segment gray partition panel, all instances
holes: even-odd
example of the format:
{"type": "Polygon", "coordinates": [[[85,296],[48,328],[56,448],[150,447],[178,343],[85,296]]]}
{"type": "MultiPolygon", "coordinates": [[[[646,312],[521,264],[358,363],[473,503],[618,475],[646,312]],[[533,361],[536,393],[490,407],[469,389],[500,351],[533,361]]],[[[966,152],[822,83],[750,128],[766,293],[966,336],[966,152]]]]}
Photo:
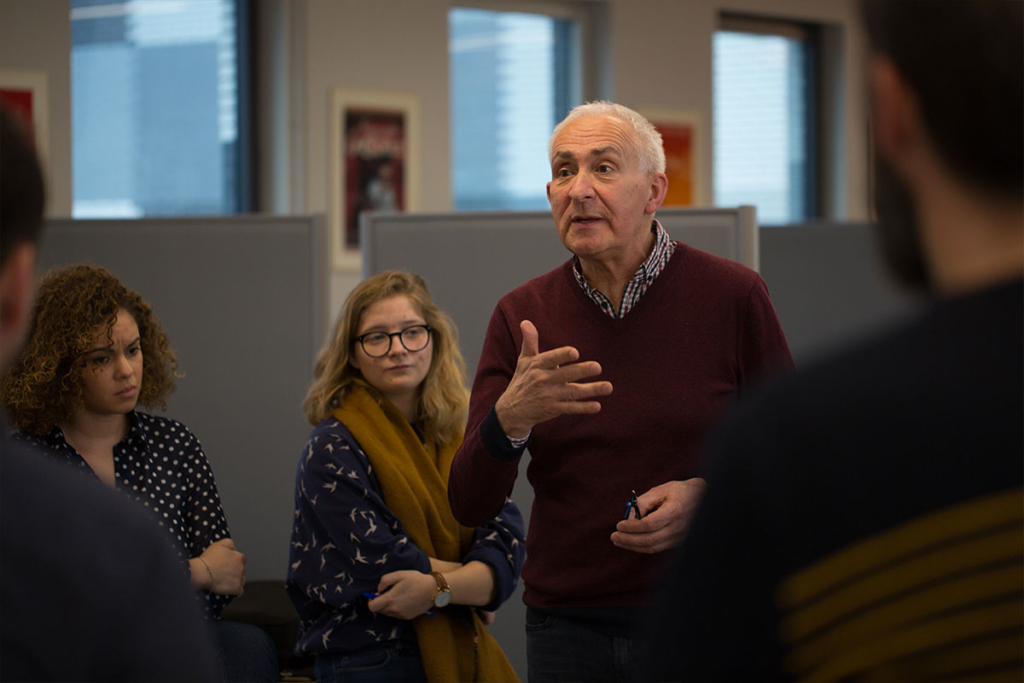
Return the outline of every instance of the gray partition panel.
{"type": "Polygon", "coordinates": [[[896,286],[884,269],[870,223],[824,223],[762,228],[760,238],[762,274],[798,365],[838,345],[846,344],[902,317],[914,309],[919,302],[896,286]]]}
{"type": "Polygon", "coordinates": [[[316,352],[326,333],[328,278],[326,232],[322,217],[236,217],[217,218],[74,221],[52,220],[47,223],[40,261],[41,271],[72,263],[89,263],[107,267],[148,301],[163,324],[184,374],[170,398],[166,414],[183,422],[198,436],[213,467],[222,500],[236,544],[248,557],[247,574],[252,579],[280,579],[285,575],[293,506],[293,483],[296,463],[310,428],[302,416],[301,403],[310,380],[316,352]]]}
{"type": "MultiPolygon", "coordinates": [[[[559,241],[550,212],[505,213],[409,214],[362,214],[363,276],[368,276],[391,268],[416,272],[424,277],[438,306],[453,317],[460,334],[460,344],[472,381],[479,358],[488,321],[499,298],[531,278],[547,272],[571,257],[559,241]]],[[[656,215],[671,237],[704,250],[744,263],[753,268],[758,268],[758,234],[753,207],[731,209],[663,209],[656,215]]],[[[521,584],[499,613],[491,630],[521,678],[526,680],[526,659],[524,629],[525,615],[521,584]]],[[[533,494],[525,476],[527,461],[522,462],[513,495],[528,524],[533,494]]]]}

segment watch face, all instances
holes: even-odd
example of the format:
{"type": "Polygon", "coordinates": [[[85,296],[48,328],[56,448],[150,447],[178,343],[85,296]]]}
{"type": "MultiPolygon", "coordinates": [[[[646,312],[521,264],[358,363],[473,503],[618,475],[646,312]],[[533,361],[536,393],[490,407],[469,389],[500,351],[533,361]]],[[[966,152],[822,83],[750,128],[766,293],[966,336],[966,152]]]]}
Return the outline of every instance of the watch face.
{"type": "Polygon", "coordinates": [[[450,603],[451,599],[451,595],[450,591],[444,590],[438,592],[434,599],[434,605],[439,608],[444,608],[450,603]]]}

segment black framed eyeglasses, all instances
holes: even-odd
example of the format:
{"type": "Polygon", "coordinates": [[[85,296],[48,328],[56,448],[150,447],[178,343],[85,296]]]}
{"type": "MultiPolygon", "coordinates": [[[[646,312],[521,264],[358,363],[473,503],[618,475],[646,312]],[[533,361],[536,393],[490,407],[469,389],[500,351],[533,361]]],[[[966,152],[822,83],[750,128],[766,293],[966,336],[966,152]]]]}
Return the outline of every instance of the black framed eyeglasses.
{"type": "Polygon", "coordinates": [[[423,350],[428,344],[431,338],[432,328],[428,325],[414,325],[394,333],[389,333],[377,331],[366,333],[355,338],[359,343],[367,356],[375,358],[383,357],[389,353],[392,347],[393,338],[398,337],[402,345],[407,351],[412,352],[423,350]]]}

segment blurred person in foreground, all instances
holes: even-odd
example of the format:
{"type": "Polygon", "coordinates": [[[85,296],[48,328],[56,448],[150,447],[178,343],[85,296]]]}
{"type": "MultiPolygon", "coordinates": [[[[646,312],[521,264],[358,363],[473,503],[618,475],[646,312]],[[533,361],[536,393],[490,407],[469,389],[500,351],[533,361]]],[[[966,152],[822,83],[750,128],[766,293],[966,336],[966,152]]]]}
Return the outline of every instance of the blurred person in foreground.
{"type": "Polygon", "coordinates": [[[1024,178],[1024,5],[1017,1],[870,1],[861,5],[870,45],[869,75],[876,168],[875,202],[883,251],[901,281],[928,294],[927,309],[902,326],[799,373],[751,400],[721,431],[714,445],[707,492],[667,583],[659,617],[653,620],[652,663],[642,679],[699,681],[795,679],[821,681],[1024,680],[1022,561],[1024,557],[1024,178]]]}
{"type": "MultiPolygon", "coordinates": [[[[152,681],[217,680],[218,670],[199,611],[177,569],[173,552],[150,518],[134,504],[48,462],[25,446],[11,442],[0,416],[0,680],[152,681]]],[[[0,105],[0,371],[4,371],[16,354],[28,326],[44,202],[44,186],[39,162],[24,130],[11,112],[0,105]]]]}
{"type": "Polygon", "coordinates": [[[572,257],[557,268],[513,290],[499,301],[489,323],[471,396],[466,437],[453,462],[448,494],[455,516],[464,524],[479,524],[497,513],[514,484],[525,449],[531,451],[527,475],[535,493],[524,564],[528,673],[531,683],[585,680],[625,681],[633,675],[641,648],[634,622],[649,601],[668,557],[662,552],[682,541],[704,485],[696,455],[708,428],[763,375],[792,365],[789,349],[763,280],[750,268],[673,240],[654,217],[668,190],[662,138],[652,124],[632,109],[610,102],[593,102],[575,108],[554,130],[548,147],[552,174],[546,189],[558,236],[572,257]]]}

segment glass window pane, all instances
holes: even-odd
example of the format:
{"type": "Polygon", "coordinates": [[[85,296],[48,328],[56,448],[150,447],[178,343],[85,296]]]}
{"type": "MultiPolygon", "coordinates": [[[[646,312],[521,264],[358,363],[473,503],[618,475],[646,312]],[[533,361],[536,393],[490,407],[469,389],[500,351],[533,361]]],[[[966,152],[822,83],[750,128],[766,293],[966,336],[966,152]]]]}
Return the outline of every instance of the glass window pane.
{"type": "Polygon", "coordinates": [[[714,38],[714,204],[720,206],[752,204],[757,207],[759,224],[778,224],[798,222],[806,219],[810,183],[808,175],[807,142],[808,118],[806,88],[806,47],[801,41],[780,36],[724,31],[717,31],[714,38]]]}
{"type": "Polygon", "coordinates": [[[72,51],[73,216],[78,218],[231,213],[238,210],[237,153],[238,133],[236,21],[234,0],[71,0],[72,51]]]}
{"type": "Polygon", "coordinates": [[[547,155],[547,141],[556,122],[567,113],[571,59],[564,58],[572,30],[572,22],[534,14],[455,8],[449,12],[452,161],[454,205],[457,210],[532,210],[548,208],[544,186],[551,176],[547,155]]]}

